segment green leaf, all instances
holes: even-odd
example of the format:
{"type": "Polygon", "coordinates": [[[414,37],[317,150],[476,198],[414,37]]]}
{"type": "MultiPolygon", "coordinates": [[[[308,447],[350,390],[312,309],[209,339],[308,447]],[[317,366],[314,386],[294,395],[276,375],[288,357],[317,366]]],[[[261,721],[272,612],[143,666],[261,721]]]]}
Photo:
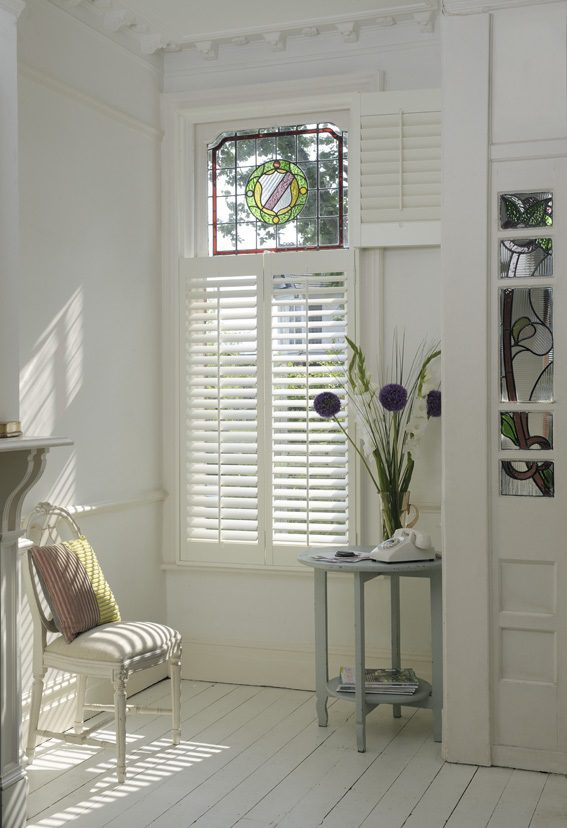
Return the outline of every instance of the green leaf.
{"type": "Polygon", "coordinates": [[[515,424],[512,414],[508,413],[501,413],[501,432],[503,436],[509,439],[517,446],[519,445],[515,424]]]}
{"type": "Polygon", "coordinates": [[[531,322],[529,318],[524,316],[517,319],[514,323],[512,327],[512,336],[515,343],[518,343],[520,339],[522,331],[527,327],[531,325],[531,322]]]}
{"type": "Polygon", "coordinates": [[[544,481],[546,490],[551,496],[554,492],[553,475],[551,466],[544,469],[540,469],[540,474],[544,481]]]}
{"type": "Polygon", "coordinates": [[[425,380],[425,376],[427,367],[433,360],[441,355],[441,350],[435,350],[425,359],[420,370],[418,382],[417,392],[418,396],[422,395],[423,384],[425,380]]]}
{"type": "Polygon", "coordinates": [[[547,206],[549,201],[548,198],[544,200],[537,201],[525,208],[524,221],[527,226],[540,226],[545,224],[547,206]]]}
{"type": "Polygon", "coordinates": [[[552,249],[552,240],[549,238],[541,238],[536,240],[537,245],[543,250],[548,253],[550,253],[552,249]]]}
{"type": "Polygon", "coordinates": [[[511,221],[517,224],[523,219],[524,211],[524,206],[521,200],[515,196],[503,195],[502,198],[506,208],[506,214],[511,221]]]}

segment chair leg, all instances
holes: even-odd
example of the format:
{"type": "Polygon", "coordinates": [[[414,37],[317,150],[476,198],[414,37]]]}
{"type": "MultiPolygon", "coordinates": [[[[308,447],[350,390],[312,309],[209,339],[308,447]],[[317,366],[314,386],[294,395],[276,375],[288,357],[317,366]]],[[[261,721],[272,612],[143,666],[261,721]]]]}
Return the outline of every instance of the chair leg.
{"type": "Polygon", "coordinates": [[[75,718],[74,725],[75,733],[79,734],[83,731],[84,715],[84,704],[87,680],[87,676],[81,674],[77,676],[77,685],[75,707],[75,718]]]}
{"type": "Polygon", "coordinates": [[[170,660],[170,667],[172,700],[172,745],[179,745],[181,736],[180,727],[180,702],[181,658],[180,654],[173,656],[170,660]]]}
{"type": "Polygon", "coordinates": [[[126,776],[126,685],[128,674],[121,670],[114,676],[114,695],[115,715],[116,737],[117,763],[117,775],[119,784],[125,782],[126,776]]]}
{"type": "Polygon", "coordinates": [[[30,763],[33,761],[37,737],[37,732],[41,707],[44,682],[45,670],[41,672],[34,674],[32,686],[30,711],[28,737],[27,740],[26,754],[30,763]]]}

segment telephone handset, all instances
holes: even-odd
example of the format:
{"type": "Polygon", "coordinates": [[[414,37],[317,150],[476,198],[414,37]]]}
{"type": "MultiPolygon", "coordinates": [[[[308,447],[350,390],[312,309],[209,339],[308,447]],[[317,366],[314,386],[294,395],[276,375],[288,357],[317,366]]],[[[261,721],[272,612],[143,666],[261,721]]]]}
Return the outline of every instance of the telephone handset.
{"type": "Polygon", "coordinates": [[[431,544],[431,539],[429,535],[418,531],[412,528],[402,528],[396,530],[393,537],[384,541],[374,548],[370,554],[370,558],[380,562],[391,563],[433,560],[437,555],[431,544]]]}

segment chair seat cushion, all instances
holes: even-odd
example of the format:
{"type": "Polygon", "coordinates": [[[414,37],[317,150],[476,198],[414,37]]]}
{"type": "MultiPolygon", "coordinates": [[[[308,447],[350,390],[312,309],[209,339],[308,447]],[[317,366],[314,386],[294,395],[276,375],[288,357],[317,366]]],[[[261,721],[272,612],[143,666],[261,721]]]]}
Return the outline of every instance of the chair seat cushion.
{"type": "Polygon", "coordinates": [[[45,654],[80,660],[87,660],[119,664],[131,661],[144,656],[154,655],[159,658],[165,658],[178,647],[181,641],[180,633],[170,627],[154,622],[117,622],[98,626],[81,634],[68,644],[63,636],[59,636],[46,647],[45,654]]]}

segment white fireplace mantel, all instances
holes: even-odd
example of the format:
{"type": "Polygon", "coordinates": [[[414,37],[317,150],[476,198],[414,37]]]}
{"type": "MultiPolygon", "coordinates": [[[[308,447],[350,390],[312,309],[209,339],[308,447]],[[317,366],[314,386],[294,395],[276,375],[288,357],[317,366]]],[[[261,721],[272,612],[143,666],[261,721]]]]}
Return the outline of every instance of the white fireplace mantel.
{"type": "Polygon", "coordinates": [[[21,511],[25,497],[42,475],[45,465],[47,452],[53,447],[71,445],[72,441],[62,438],[25,437],[0,439],[0,639],[1,643],[0,664],[0,696],[2,700],[0,728],[0,787],[2,828],[24,828],[26,821],[27,780],[21,746],[21,694],[19,634],[20,630],[20,584],[18,554],[18,541],[23,533],[21,526],[21,511]]]}

